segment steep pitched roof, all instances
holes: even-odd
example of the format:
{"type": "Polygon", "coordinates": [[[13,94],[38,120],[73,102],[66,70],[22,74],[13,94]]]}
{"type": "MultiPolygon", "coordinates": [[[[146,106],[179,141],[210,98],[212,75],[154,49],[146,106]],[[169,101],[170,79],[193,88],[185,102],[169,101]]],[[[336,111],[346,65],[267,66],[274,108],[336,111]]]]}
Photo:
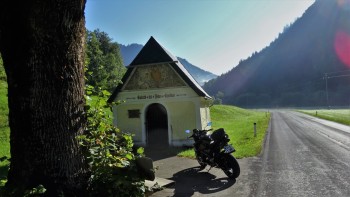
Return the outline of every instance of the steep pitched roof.
{"type": "Polygon", "coordinates": [[[164,48],[152,37],[151,37],[132,62],[131,62],[130,66],[141,65],[145,64],[158,63],[174,61],[177,61],[176,57],[175,57],[164,48]]]}
{"type": "Polygon", "coordinates": [[[123,77],[122,80],[123,83],[118,85],[107,102],[113,102],[115,98],[116,98],[118,94],[123,88],[126,82],[135,68],[142,65],[161,63],[169,63],[172,67],[189,86],[200,96],[207,98],[211,98],[202,88],[198,83],[192,76],[178,60],[175,56],[174,56],[163,47],[152,37],[151,37],[135,58],[128,67],[127,71],[123,77]]]}

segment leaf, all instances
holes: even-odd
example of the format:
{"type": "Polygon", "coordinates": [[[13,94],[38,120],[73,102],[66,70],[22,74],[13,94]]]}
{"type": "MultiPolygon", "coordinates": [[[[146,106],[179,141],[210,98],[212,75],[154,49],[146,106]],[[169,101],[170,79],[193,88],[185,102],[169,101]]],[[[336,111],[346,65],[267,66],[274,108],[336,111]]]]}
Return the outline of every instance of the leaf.
{"type": "Polygon", "coordinates": [[[141,147],[137,149],[137,154],[141,154],[140,155],[144,153],[144,149],[145,148],[141,147]]]}
{"type": "Polygon", "coordinates": [[[133,158],[133,155],[129,153],[130,154],[126,154],[125,157],[130,160],[134,159],[133,158]]]}
{"type": "Polygon", "coordinates": [[[0,162],[4,161],[4,159],[5,161],[7,157],[5,156],[0,158],[0,162]]]}
{"type": "Polygon", "coordinates": [[[110,96],[112,94],[106,90],[103,90],[102,92],[104,96],[110,96]]]}
{"type": "Polygon", "coordinates": [[[87,101],[91,101],[92,100],[90,96],[86,96],[85,98],[87,101]]]}
{"type": "Polygon", "coordinates": [[[85,89],[90,91],[94,90],[94,87],[90,85],[86,85],[85,89]]]}
{"type": "Polygon", "coordinates": [[[127,166],[131,163],[129,161],[123,160],[121,162],[124,168],[125,167],[127,166]]]}

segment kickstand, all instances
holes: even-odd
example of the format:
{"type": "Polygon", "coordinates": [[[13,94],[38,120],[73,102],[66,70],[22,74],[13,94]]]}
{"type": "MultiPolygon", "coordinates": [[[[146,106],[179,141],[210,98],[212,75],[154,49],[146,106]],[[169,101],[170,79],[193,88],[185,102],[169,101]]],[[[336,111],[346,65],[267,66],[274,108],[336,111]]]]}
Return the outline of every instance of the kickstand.
{"type": "Polygon", "coordinates": [[[207,172],[209,172],[213,167],[211,165],[209,169],[207,172]]]}
{"type": "Polygon", "coordinates": [[[204,167],[206,166],[199,166],[198,172],[199,171],[200,171],[206,168],[204,167]]]}

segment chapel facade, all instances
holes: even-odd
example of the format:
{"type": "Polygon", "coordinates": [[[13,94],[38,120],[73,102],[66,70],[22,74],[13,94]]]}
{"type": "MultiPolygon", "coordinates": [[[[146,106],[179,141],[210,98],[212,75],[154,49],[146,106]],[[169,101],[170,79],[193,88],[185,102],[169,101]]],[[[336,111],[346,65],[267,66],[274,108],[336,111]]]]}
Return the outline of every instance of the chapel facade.
{"type": "Polygon", "coordinates": [[[123,131],[134,134],[133,140],[136,145],[147,146],[176,146],[191,145],[193,142],[187,139],[188,135],[185,131],[188,130],[209,128],[210,122],[210,112],[209,107],[211,98],[202,88],[179,61],[156,41],[152,36],[132,62],[127,68],[127,71],[122,80],[109,99],[108,102],[119,101],[123,101],[113,109],[114,119],[114,125],[123,131]]]}

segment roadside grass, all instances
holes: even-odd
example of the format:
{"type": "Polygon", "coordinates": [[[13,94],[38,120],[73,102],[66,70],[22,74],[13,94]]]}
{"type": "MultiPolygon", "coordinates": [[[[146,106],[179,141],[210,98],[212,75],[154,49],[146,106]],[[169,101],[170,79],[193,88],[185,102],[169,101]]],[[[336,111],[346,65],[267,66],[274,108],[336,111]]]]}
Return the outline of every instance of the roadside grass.
{"type": "Polygon", "coordinates": [[[7,175],[9,164],[8,160],[2,160],[3,157],[10,158],[10,149],[9,138],[10,132],[8,122],[8,114],[7,87],[7,83],[4,81],[0,80],[0,187],[2,187],[5,183],[5,182],[7,175]]]}
{"type": "MultiPolygon", "coordinates": [[[[224,128],[231,140],[229,143],[233,145],[236,150],[233,154],[236,158],[241,158],[255,156],[261,153],[265,136],[268,126],[270,118],[270,113],[258,111],[247,110],[240,108],[232,106],[222,105],[215,105],[210,108],[211,113],[212,127],[214,130],[220,128],[224,128]],[[256,123],[257,132],[257,136],[254,138],[254,123],[256,123]]],[[[193,149],[189,149],[179,153],[178,156],[184,157],[195,158],[195,155],[193,149]]]]}
{"type": "Polygon", "coordinates": [[[346,125],[350,125],[350,109],[336,109],[334,110],[323,109],[319,110],[298,110],[298,112],[300,112],[316,117],[323,119],[329,120],[331,121],[340,123],[346,125]]]}

